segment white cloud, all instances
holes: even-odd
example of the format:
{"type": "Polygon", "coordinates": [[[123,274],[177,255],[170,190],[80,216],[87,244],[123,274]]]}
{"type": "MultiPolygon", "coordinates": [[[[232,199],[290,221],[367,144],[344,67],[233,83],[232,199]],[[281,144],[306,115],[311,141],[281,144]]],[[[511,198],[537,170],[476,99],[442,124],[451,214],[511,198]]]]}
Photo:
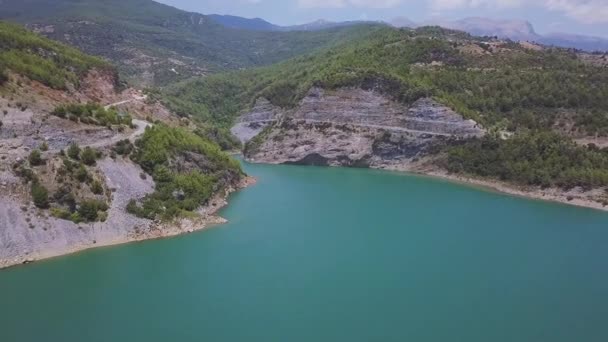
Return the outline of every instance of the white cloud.
{"type": "Polygon", "coordinates": [[[368,8],[391,8],[396,6],[404,2],[403,0],[298,0],[298,5],[302,8],[339,8],[353,6],[351,7],[368,8]]]}
{"type": "Polygon", "coordinates": [[[345,0],[298,0],[298,3],[299,7],[304,8],[339,8],[344,7],[348,4],[345,0]]]}
{"type": "MultiPolygon", "coordinates": [[[[433,13],[440,13],[446,11],[462,9],[483,8],[499,8],[537,7],[563,14],[584,23],[608,23],[608,0],[297,0],[300,8],[343,8],[347,7],[370,8],[392,8],[405,3],[415,5],[419,5],[425,3],[429,5],[433,13]]],[[[259,0],[249,0],[252,1],[261,1],[259,0]]]]}
{"type": "Polygon", "coordinates": [[[359,7],[382,8],[391,8],[396,6],[402,3],[404,1],[400,0],[349,0],[350,3],[354,5],[359,7]]]}
{"type": "Polygon", "coordinates": [[[504,8],[525,7],[538,7],[553,11],[559,12],[584,23],[597,23],[608,22],[608,0],[530,0],[526,1],[522,0],[429,0],[433,11],[445,11],[458,9],[477,8],[504,8]]]}
{"type": "Polygon", "coordinates": [[[431,0],[431,5],[433,9],[438,11],[447,10],[467,8],[492,7],[505,8],[513,7],[517,7],[523,4],[523,0],[431,0]]]}
{"type": "Polygon", "coordinates": [[[571,17],[582,22],[591,23],[608,23],[608,1],[604,0],[545,0],[546,5],[549,9],[562,12],[571,17]]]}

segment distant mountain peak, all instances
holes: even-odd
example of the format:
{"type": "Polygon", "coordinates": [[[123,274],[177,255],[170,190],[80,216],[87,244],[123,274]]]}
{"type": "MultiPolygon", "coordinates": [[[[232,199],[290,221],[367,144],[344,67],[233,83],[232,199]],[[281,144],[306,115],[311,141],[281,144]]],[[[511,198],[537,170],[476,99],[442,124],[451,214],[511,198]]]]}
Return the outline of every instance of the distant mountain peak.
{"type": "Polygon", "coordinates": [[[474,35],[485,36],[497,36],[503,38],[509,38],[515,40],[535,40],[538,36],[534,29],[533,25],[529,22],[524,20],[517,20],[495,19],[479,17],[469,17],[464,19],[440,23],[440,25],[449,28],[465,31],[474,35]]]}
{"type": "Polygon", "coordinates": [[[406,27],[413,28],[417,26],[418,26],[415,22],[406,17],[402,16],[400,16],[392,19],[389,23],[391,26],[398,27],[406,27]]]}
{"type": "Polygon", "coordinates": [[[260,18],[246,18],[230,15],[223,15],[213,14],[208,16],[210,18],[214,21],[226,27],[238,29],[244,29],[256,31],[274,31],[279,29],[279,26],[277,26],[260,18]]]}
{"type": "MultiPolygon", "coordinates": [[[[402,27],[413,28],[432,25],[466,32],[476,36],[495,36],[516,41],[530,41],[548,45],[592,51],[608,51],[608,39],[581,35],[562,33],[553,33],[545,35],[538,34],[531,23],[525,20],[517,19],[499,19],[474,16],[456,20],[438,19],[417,23],[404,16],[398,16],[386,23],[394,27],[402,27]]],[[[210,17],[224,26],[243,29],[263,31],[314,31],[365,23],[367,21],[356,21],[336,22],[324,19],[319,19],[306,24],[290,26],[278,26],[258,18],[249,19],[232,16],[223,16],[211,15],[210,17]]]]}

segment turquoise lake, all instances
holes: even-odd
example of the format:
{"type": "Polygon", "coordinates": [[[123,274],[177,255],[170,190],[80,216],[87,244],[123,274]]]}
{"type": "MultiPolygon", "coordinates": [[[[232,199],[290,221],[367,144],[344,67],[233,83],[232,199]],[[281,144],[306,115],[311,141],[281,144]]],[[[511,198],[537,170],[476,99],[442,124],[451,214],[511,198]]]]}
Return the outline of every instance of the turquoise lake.
{"type": "Polygon", "coordinates": [[[0,271],[0,342],[43,341],[63,342],[124,341],[343,341],[590,342],[608,342],[608,213],[503,195],[438,180],[374,170],[256,165],[244,164],[247,173],[258,178],[258,184],[232,196],[228,207],[221,212],[231,223],[196,233],[179,237],[94,250],[0,271]]]}

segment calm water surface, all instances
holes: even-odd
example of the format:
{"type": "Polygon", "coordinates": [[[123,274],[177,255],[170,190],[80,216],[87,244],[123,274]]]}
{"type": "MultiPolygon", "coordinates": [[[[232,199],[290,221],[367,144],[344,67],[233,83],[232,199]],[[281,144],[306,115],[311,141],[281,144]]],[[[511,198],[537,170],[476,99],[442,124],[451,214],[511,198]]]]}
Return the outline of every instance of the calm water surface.
{"type": "Polygon", "coordinates": [[[230,224],[182,237],[95,250],[0,272],[0,341],[88,341],[351,341],[574,342],[608,342],[608,213],[505,196],[439,181],[378,171],[287,166],[244,165],[247,171],[260,179],[258,184],[233,196],[229,207],[222,212],[230,224]]]}

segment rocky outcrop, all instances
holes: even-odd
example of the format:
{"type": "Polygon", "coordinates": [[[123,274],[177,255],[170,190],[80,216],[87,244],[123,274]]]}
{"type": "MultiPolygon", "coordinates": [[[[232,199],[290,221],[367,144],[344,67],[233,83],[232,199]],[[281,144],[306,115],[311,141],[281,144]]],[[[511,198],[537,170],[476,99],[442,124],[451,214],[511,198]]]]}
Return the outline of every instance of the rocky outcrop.
{"type": "Polygon", "coordinates": [[[256,102],[252,109],[242,115],[237,122],[231,129],[231,133],[239,139],[243,143],[247,142],[264,130],[264,128],[273,123],[283,114],[283,110],[279,107],[272,105],[266,98],[259,98],[256,102]]]}
{"type": "Polygon", "coordinates": [[[98,246],[108,245],[127,240],[149,233],[152,226],[151,221],[140,219],[126,213],[124,209],[130,199],[140,197],[153,191],[153,183],[150,179],[144,180],[140,177],[141,169],[133,163],[122,161],[114,161],[109,158],[99,163],[109,187],[113,189],[111,206],[108,212],[108,219],[104,222],[76,224],[70,221],[55,218],[31,205],[22,201],[18,192],[8,191],[0,197],[0,268],[11,265],[52,256],[59,255],[82,249],[98,246]]]}
{"type": "Polygon", "coordinates": [[[264,100],[258,102],[252,111],[243,115],[239,123],[249,125],[261,123],[273,126],[248,144],[245,157],[256,162],[303,164],[383,168],[388,167],[400,167],[427,155],[439,146],[455,140],[484,135],[484,131],[476,122],[464,119],[461,115],[429,98],[423,98],[408,106],[396,102],[376,92],[350,88],[329,91],[314,87],[295,109],[281,110],[264,100]]]}
{"type": "Polygon", "coordinates": [[[339,124],[347,124],[396,131],[409,131],[426,133],[436,135],[477,135],[483,132],[472,120],[465,120],[459,115],[450,109],[437,103],[431,99],[425,98],[419,100],[409,107],[393,101],[376,92],[357,89],[341,89],[334,91],[328,91],[318,88],[313,88],[296,109],[289,117],[298,120],[304,120],[312,122],[329,122],[339,124]]]}

